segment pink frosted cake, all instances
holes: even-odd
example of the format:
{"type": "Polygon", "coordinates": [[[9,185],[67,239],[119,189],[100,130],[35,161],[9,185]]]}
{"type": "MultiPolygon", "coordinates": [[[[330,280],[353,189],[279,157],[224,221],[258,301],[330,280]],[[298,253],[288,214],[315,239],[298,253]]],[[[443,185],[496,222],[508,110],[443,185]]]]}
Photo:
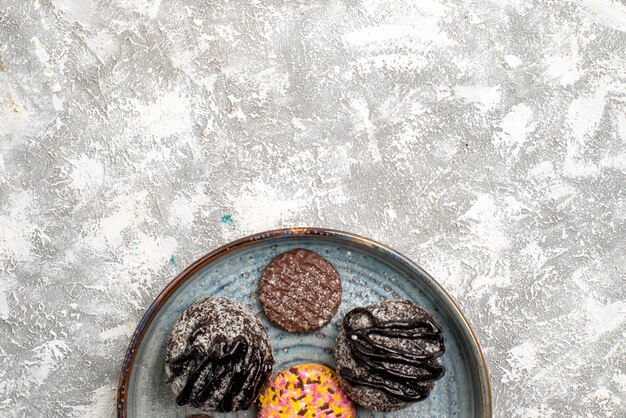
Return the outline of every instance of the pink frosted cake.
{"type": "Polygon", "coordinates": [[[264,389],[259,398],[259,418],[330,417],[356,418],[355,408],[342,389],[334,372],[327,367],[317,364],[302,364],[280,372],[264,389]]]}

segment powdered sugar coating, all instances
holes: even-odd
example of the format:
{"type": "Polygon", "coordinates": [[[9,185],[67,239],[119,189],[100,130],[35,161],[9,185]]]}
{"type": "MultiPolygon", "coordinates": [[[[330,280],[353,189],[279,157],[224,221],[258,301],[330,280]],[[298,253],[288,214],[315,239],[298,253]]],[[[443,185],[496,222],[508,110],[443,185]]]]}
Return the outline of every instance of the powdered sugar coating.
{"type": "Polygon", "coordinates": [[[299,416],[320,418],[333,417],[351,418],[356,417],[356,411],[354,406],[340,386],[338,378],[332,370],[325,366],[317,364],[304,364],[289,368],[279,373],[271,383],[265,389],[259,397],[259,418],[290,418],[299,416]]]}
{"type": "MultiPolygon", "coordinates": [[[[169,379],[173,375],[170,362],[182,355],[188,347],[190,336],[200,327],[204,327],[203,331],[195,340],[195,344],[204,353],[208,353],[215,338],[222,335],[227,341],[233,341],[236,337],[244,338],[249,347],[245,363],[249,363],[251,358],[255,352],[260,352],[260,357],[266,362],[273,364],[273,355],[268,341],[267,332],[257,317],[246,307],[233,299],[226,297],[215,297],[200,300],[184,311],[180,319],[173,325],[168,342],[166,357],[166,373],[169,379]]],[[[205,402],[198,406],[201,410],[210,411],[217,411],[229,385],[232,374],[230,373],[223,378],[218,387],[205,402]]],[[[171,381],[172,390],[178,396],[185,385],[193,368],[189,368],[181,375],[171,381]]],[[[258,397],[258,391],[250,397],[241,392],[233,396],[233,404],[241,406],[244,410],[258,397]]],[[[211,370],[206,370],[200,377],[195,385],[192,393],[197,393],[199,384],[208,378],[211,370]]]]}
{"type": "MultiPolygon", "coordinates": [[[[370,372],[361,365],[353,358],[343,327],[338,334],[335,353],[338,373],[341,384],[348,395],[353,401],[369,409],[384,411],[393,411],[408,407],[411,403],[400,400],[380,390],[369,387],[351,384],[340,376],[343,368],[350,369],[360,377],[367,376],[370,372]]],[[[373,305],[365,307],[378,321],[423,320],[432,318],[424,309],[413,303],[405,300],[395,301],[386,300],[377,305],[373,305]]],[[[439,346],[436,342],[421,340],[400,339],[396,338],[392,339],[377,335],[371,335],[372,340],[391,348],[409,351],[432,352],[439,350],[439,346]]],[[[351,325],[356,329],[367,327],[372,325],[367,317],[361,316],[352,320],[351,325]]],[[[384,366],[397,372],[410,373],[415,373],[415,369],[409,366],[390,364],[384,366]]],[[[429,389],[434,388],[435,382],[424,382],[419,385],[429,389]]],[[[441,365],[441,359],[436,357],[434,364],[441,365]]]]}

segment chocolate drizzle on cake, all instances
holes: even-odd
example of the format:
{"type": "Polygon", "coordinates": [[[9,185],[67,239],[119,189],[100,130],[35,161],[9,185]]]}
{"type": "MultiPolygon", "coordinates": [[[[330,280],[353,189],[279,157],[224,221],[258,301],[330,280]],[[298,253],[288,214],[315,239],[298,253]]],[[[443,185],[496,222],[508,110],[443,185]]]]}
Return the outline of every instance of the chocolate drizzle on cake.
{"type": "Polygon", "coordinates": [[[445,352],[441,329],[429,318],[410,320],[380,321],[367,308],[355,308],[344,317],[343,326],[351,354],[355,361],[367,371],[367,375],[359,374],[349,368],[340,368],[339,372],[342,378],[351,384],[374,388],[404,402],[418,402],[429,396],[432,385],[423,384],[438,380],[444,375],[445,369],[435,361],[445,352]],[[359,328],[354,327],[354,320],[359,316],[365,317],[370,325],[359,328]],[[394,340],[397,344],[388,344],[394,340]]]}
{"type": "Polygon", "coordinates": [[[264,358],[259,350],[250,350],[249,344],[243,336],[238,336],[229,341],[224,335],[215,336],[206,349],[202,344],[197,343],[200,337],[207,333],[207,326],[201,325],[190,334],[185,351],[178,357],[168,362],[171,373],[169,382],[187,373],[186,382],[175,400],[180,406],[188,404],[198,408],[218,391],[223,392],[223,396],[219,403],[220,413],[249,408],[262,386],[270,376],[273,364],[273,358],[264,358]],[[234,402],[235,397],[242,400],[240,404],[234,402]]]}

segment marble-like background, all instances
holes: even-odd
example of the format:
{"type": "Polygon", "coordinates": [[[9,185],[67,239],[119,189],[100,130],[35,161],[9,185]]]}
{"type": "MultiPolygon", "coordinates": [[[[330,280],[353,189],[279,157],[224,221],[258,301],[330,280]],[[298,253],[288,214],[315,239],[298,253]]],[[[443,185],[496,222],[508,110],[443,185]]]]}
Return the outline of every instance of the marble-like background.
{"type": "Polygon", "coordinates": [[[621,0],[531,1],[390,0],[298,1],[252,0],[0,0],[0,415],[20,417],[112,417],[119,366],[132,331],[153,298],[186,265],[217,246],[250,233],[286,226],[323,226],[355,232],[387,243],[418,262],[452,293],[477,331],[491,372],[495,417],[626,417],[626,4],[621,0]]]}

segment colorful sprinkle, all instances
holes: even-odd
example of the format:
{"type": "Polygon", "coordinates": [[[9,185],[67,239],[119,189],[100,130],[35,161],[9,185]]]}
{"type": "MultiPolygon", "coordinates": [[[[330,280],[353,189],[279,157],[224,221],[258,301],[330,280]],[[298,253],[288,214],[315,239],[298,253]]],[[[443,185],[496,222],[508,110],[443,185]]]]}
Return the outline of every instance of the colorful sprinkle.
{"type": "Polygon", "coordinates": [[[295,417],[316,418],[337,417],[356,418],[356,411],[354,406],[343,391],[335,374],[330,368],[317,364],[304,364],[292,367],[279,373],[268,386],[264,389],[259,398],[259,418],[291,418],[295,417]]]}

